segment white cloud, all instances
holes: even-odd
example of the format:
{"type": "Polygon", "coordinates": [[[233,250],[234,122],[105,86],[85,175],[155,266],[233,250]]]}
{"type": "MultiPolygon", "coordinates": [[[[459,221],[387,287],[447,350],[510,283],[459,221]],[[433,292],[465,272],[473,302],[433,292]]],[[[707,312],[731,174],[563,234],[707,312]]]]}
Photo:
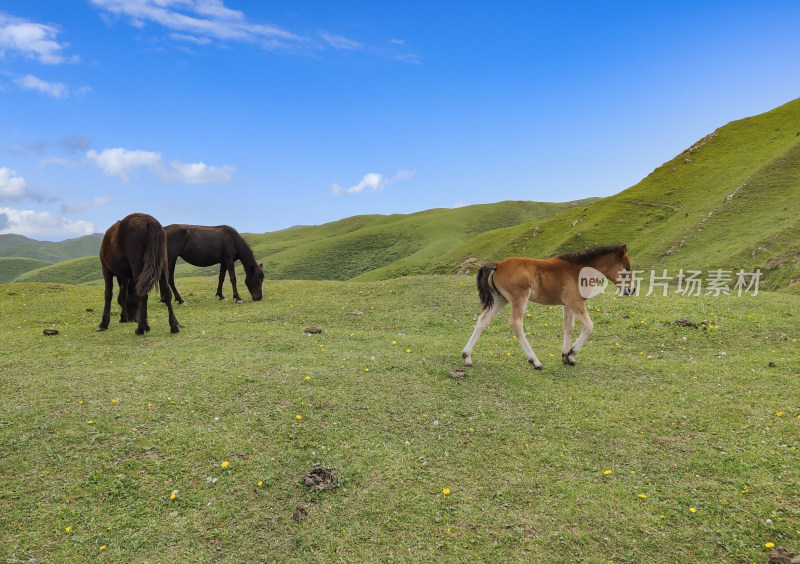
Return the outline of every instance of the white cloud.
{"type": "Polygon", "coordinates": [[[0,207],[0,234],[14,233],[40,239],[77,237],[94,233],[95,229],[91,223],[84,221],[72,221],[58,216],[49,212],[38,212],[31,210],[18,210],[4,207],[0,207]]]}
{"type": "Polygon", "coordinates": [[[73,214],[80,213],[91,207],[96,207],[104,205],[111,201],[111,197],[107,195],[95,197],[91,202],[82,202],[70,206],[65,204],[61,205],[61,213],[66,214],[73,214]]]}
{"type": "Polygon", "coordinates": [[[122,148],[115,148],[101,151],[90,150],[86,154],[87,159],[109,175],[119,176],[126,184],[137,169],[143,168],[154,173],[165,183],[179,182],[189,184],[221,182],[225,183],[233,181],[237,168],[230,166],[211,166],[202,162],[194,163],[184,163],[177,161],[173,161],[167,164],[160,153],[140,150],[130,150],[122,148]]]}
{"type": "Polygon", "coordinates": [[[21,176],[17,176],[17,172],[6,167],[0,167],[0,201],[10,201],[22,199],[29,196],[28,185],[26,181],[21,176]]]}
{"type": "Polygon", "coordinates": [[[204,39],[215,39],[223,41],[243,41],[256,43],[266,48],[284,48],[301,43],[306,39],[274,26],[250,23],[242,12],[226,8],[222,0],[91,0],[92,4],[109,14],[130,20],[131,25],[142,28],[148,23],[156,23],[178,34],[177,38],[202,43],[204,39]]]}
{"type": "Polygon", "coordinates": [[[454,204],[452,205],[453,209],[456,209],[468,206],[468,204],[462,201],[461,201],[454,204]]]}
{"type": "Polygon", "coordinates": [[[7,50],[18,52],[29,58],[34,58],[45,64],[56,64],[79,61],[78,57],[64,57],[63,50],[68,44],[61,44],[56,39],[59,29],[50,25],[28,22],[22,19],[0,13],[0,56],[4,56],[7,50]]]}
{"type": "Polygon", "coordinates": [[[64,83],[56,82],[51,83],[38,78],[29,74],[14,80],[17,85],[24,89],[33,90],[58,98],[69,97],[69,89],[64,83]]]}
{"type": "Polygon", "coordinates": [[[131,174],[138,168],[143,167],[158,167],[162,162],[162,158],[160,153],[137,150],[132,151],[122,148],[115,148],[113,149],[106,149],[99,153],[94,150],[89,150],[86,155],[89,161],[109,175],[121,177],[127,183],[130,179],[131,174]]]}
{"type": "Polygon", "coordinates": [[[370,192],[378,192],[397,181],[408,180],[413,177],[415,171],[403,170],[399,170],[394,177],[388,178],[378,173],[369,173],[365,174],[359,183],[348,188],[343,188],[336,182],[329,187],[333,194],[337,196],[344,193],[351,194],[359,194],[365,191],[370,192]]]}
{"type": "Polygon", "coordinates": [[[173,161],[167,166],[160,167],[157,171],[163,182],[180,182],[189,184],[202,183],[221,182],[225,183],[232,182],[236,171],[235,167],[225,165],[220,167],[210,166],[202,162],[194,163],[182,163],[177,161],[173,161]]]}
{"type": "Polygon", "coordinates": [[[332,47],[336,49],[347,50],[357,50],[364,49],[365,45],[356,41],[351,40],[342,36],[329,34],[330,33],[322,33],[321,35],[322,39],[332,47]]]}

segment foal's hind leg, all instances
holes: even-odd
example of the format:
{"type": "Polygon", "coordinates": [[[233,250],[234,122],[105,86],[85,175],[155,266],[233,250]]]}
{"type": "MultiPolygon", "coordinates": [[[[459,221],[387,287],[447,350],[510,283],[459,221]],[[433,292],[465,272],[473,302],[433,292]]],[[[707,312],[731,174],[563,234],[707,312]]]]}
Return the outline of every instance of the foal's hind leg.
{"type": "Polygon", "coordinates": [[[538,359],[528,341],[524,332],[523,321],[529,296],[529,294],[515,299],[512,303],[512,309],[509,321],[509,325],[523,350],[529,363],[533,364],[535,369],[539,370],[543,369],[543,365],[538,359]]]}
{"type": "Polygon", "coordinates": [[[502,295],[494,295],[495,301],[491,307],[483,310],[479,317],[474,330],[468,342],[462,352],[465,366],[472,366],[471,354],[477,341],[481,334],[486,328],[494,317],[508,302],[502,295]]]}
{"type": "MultiPolygon", "coordinates": [[[[574,316],[581,324],[582,330],[577,340],[569,349],[566,353],[562,350],[562,361],[566,364],[572,365],[576,364],[575,357],[579,352],[593,329],[593,323],[589,317],[584,304],[582,301],[577,303],[564,306],[565,312],[565,343],[564,347],[568,346],[570,338],[566,331],[567,325],[567,315],[566,310],[569,308],[574,316]]],[[[574,327],[574,319],[572,324],[574,327]]]]}

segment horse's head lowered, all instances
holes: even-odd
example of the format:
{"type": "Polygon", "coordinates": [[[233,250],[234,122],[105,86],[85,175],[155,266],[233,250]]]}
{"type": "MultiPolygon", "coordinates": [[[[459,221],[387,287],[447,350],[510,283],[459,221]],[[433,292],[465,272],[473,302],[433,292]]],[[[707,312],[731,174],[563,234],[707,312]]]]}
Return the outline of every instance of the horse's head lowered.
{"type": "Polygon", "coordinates": [[[250,272],[246,273],[245,283],[254,301],[260,301],[262,298],[262,287],[264,276],[263,263],[259,263],[255,269],[250,272]]]}

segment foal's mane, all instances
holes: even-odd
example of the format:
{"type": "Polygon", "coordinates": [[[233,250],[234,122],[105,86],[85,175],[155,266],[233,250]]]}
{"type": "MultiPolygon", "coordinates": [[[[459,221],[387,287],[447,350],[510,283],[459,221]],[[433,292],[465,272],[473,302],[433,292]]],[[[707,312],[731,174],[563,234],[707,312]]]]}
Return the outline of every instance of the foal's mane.
{"type": "Polygon", "coordinates": [[[557,258],[576,264],[583,264],[603,255],[618,252],[623,246],[622,242],[614,245],[600,245],[589,248],[582,251],[560,254],[557,258]]]}

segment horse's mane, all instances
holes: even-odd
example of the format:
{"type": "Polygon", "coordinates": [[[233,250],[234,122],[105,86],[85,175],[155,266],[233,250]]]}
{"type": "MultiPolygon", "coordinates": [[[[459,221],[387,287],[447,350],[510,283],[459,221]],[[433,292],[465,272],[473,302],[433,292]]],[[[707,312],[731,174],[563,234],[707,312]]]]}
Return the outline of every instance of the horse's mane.
{"type": "Polygon", "coordinates": [[[256,267],[256,260],[252,249],[242,236],[233,228],[229,228],[232,233],[234,243],[237,253],[239,256],[242,263],[248,270],[256,267]]]}
{"type": "Polygon", "coordinates": [[[576,264],[583,264],[603,255],[618,252],[623,245],[622,242],[614,245],[600,245],[589,248],[582,251],[559,254],[557,258],[576,264]]]}

